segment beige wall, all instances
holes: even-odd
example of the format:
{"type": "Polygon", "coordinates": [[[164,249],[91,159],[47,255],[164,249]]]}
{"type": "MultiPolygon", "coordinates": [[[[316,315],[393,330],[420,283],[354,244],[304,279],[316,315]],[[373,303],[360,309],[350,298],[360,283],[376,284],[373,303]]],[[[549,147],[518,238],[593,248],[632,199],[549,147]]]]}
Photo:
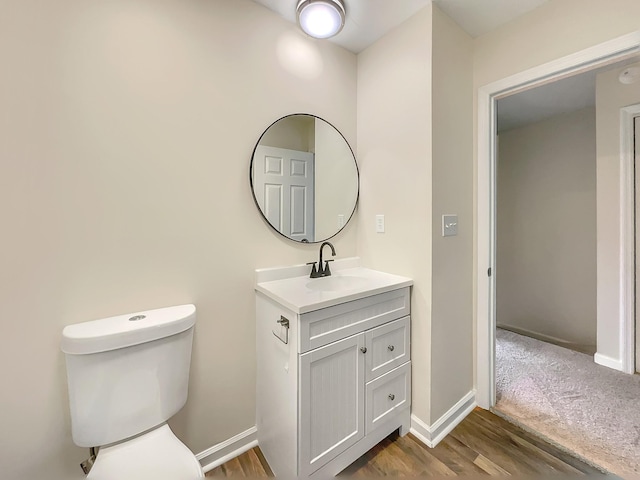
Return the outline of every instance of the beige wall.
{"type": "MultiPolygon", "coordinates": [[[[10,392],[2,397],[0,462],[5,477],[80,477],[77,463],[87,455],[71,442],[63,355],[58,351],[62,326],[114,314],[188,302],[198,305],[198,319],[188,406],[171,422],[176,431],[196,453],[254,425],[255,352],[252,289],[254,268],[304,262],[315,257],[317,248],[285,241],[265,225],[252,200],[248,182],[249,158],[259,136],[272,121],[291,112],[310,112],[329,120],[355,145],[357,127],[362,192],[359,216],[334,242],[340,258],[359,253],[367,266],[413,277],[414,413],[429,425],[468,385],[468,337],[465,277],[469,208],[464,189],[473,168],[464,162],[466,141],[453,136],[450,123],[433,129],[456,141],[432,143],[432,118],[455,118],[464,124],[469,103],[457,104],[451,112],[434,98],[440,93],[454,101],[466,91],[467,38],[428,7],[357,57],[329,42],[311,41],[290,24],[249,0],[184,1],[40,2],[27,0],[3,3],[0,18],[0,55],[5,73],[0,78],[0,148],[3,242],[0,252],[0,301],[2,381],[10,392]],[[440,212],[460,214],[460,236],[448,243],[436,238],[440,212]],[[454,296],[440,291],[434,279],[454,282],[459,274],[464,282],[454,296]],[[462,45],[435,44],[432,93],[432,29],[462,45]],[[374,233],[374,215],[386,214],[386,234],[374,233]],[[453,187],[451,193],[432,188],[432,174],[453,187]],[[458,72],[463,77],[446,86],[440,72],[458,72]],[[430,347],[436,339],[449,341],[450,353],[430,347]],[[445,308],[449,298],[456,302],[451,323],[445,308]],[[445,167],[447,157],[459,170],[459,177],[445,167]],[[446,65],[447,52],[459,56],[459,62],[446,65]],[[450,278],[442,269],[449,262],[456,266],[450,278]],[[432,252],[442,252],[442,263],[432,262],[432,252]]],[[[637,29],[640,3],[636,0],[552,0],[539,9],[474,41],[474,88],[637,29]]]]}
{"type": "MultiPolygon", "coordinates": [[[[188,406],[170,423],[193,451],[199,452],[255,425],[255,338],[253,296],[253,269],[306,262],[317,257],[317,246],[289,243],[267,227],[255,206],[248,186],[249,161],[255,142],[269,123],[292,112],[311,112],[329,120],[355,145],[356,125],[356,56],[330,43],[311,41],[288,22],[248,0],[99,2],[68,0],[43,2],[3,2],[0,17],[0,55],[5,73],[0,77],[0,216],[4,225],[0,261],[0,294],[2,406],[0,413],[0,462],[3,478],[81,478],[78,464],[89,452],[73,445],[70,433],[65,365],[58,343],[64,325],[121,313],[191,302],[198,310],[188,406]]],[[[334,239],[339,257],[356,255],[356,224],[334,239]]]]}
{"type": "Polygon", "coordinates": [[[511,327],[570,343],[596,346],[596,143],[595,108],[588,108],[501,133],[499,137],[499,156],[497,172],[497,304],[496,315],[498,325],[511,327]]]}
{"type": "Polygon", "coordinates": [[[413,414],[427,425],[431,425],[473,388],[472,307],[472,144],[471,133],[472,39],[435,7],[429,6],[358,56],[358,152],[362,177],[358,237],[358,251],[367,266],[413,277],[412,310],[413,414]],[[443,213],[458,213],[461,226],[457,237],[441,238],[440,221],[443,213]],[[386,230],[385,234],[375,233],[375,214],[385,214],[386,230]]]}
{"type": "Polygon", "coordinates": [[[344,215],[344,223],[348,221],[356,204],[358,192],[358,171],[353,159],[353,152],[332,126],[322,120],[315,120],[315,180],[316,184],[315,197],[315,240],[323,240],[329,238],[339,230],[338,215],[344,215]]]}
{"type": "Polygon", "coordinates": [[[260,144],[268,146],[307,152],[314,152],[315,122],[315,118],[311,116],[295,116],[288,116],[279,120],[265,130],[264,134],[260,138],[260,144]]]}
{"type": "Polygon", "coordinates": [[[522,71],[551,61],[612,39],[639,30],[640,4],[637,0],[550,0],[536,9],[474,40],[474,82],[476,86],[484,85],[522,71]]]}
{"type": "Polygon", "coordinates": [[[431,384],[432,408],[430,424],[436,421],[473,388],[473,346],[472,342],[473,322],[473,243],[472,114],[472,39],[435,6],[433,12],[432,123],[433,127],[432,208],[432,302],[431,357],[432,379],[431,384]],[[458,214],[458,236],[442,237],[442,214],[458,214]]]}
{"type": "Polygon", "coordinates": [[[620,201],[620,108],[640,103],[640,84],[623,85],[617,79],[622,69],[614,69],[597,75],[596,82],[597,167],[598,268],[598,314],[597,347],[598,353],[615,360],[621,360],[620,343],[620,329],[618,323],[619,289],[618,291],[619,274],[618,265],[619,261],[620,201]]]}
{"type": "MultiPolygon", "coordinates": [[[[565,56],[639,30],[640,4],[637,0],[551,0],[535,10],[478,38],[474,42],[474,131],[477,132],[477,88],[537,66],[556,60],[565,56]]],[[[608,268],[615,268],[610,262],[617,261],[619,248],[617,243],[600,246],[608,251],[608,268]]],[[[606,286],[611,290],[608,295],[612,299],[617,297],[617,285],[606,286]]],[[[477,178],[477,161],[474,161],[474,185],[477,178]]],[[[477,137],[475,133],[474,156],[477,160],[477,137]]],[[[600,219],[598,215],[598,237],[601,229],[600,219]]],[[[613,191],[610,198],[615,198],[619,192],[613,191]]],[[[614,224],[612,231],[620,231],[614,224]]],[[[617,310],[609,313],[617,316],[617,310]]],[[[600,296],[600,280],[598,280],[598,287],[600,296]]],[[[599,275],[601,265],[598,259],[599,275]]],[[[476,295],[485,295],[483,291],[476,295]]],[[[477,224],[473,231],[477,232],[477,224]]],[[[477,258],[477,250],[473,255],[477,258]]]]}
{"type": "Polygon", "coordinates": [[[432,229],[431,136],[432,117],[431,100],[431,7],[427,7],[358,55],[358,149],[358,157],[361,176],[361,187],[358,217],[358,252],[366,266],[411,277],[414,281],[412,292],[412,355],[413,367],[412,412],[426,423],[430,423],[431,327],[431,233],[432,229]],[[386,233],[375,233],[375,214],[385,214],[386,233]]]}

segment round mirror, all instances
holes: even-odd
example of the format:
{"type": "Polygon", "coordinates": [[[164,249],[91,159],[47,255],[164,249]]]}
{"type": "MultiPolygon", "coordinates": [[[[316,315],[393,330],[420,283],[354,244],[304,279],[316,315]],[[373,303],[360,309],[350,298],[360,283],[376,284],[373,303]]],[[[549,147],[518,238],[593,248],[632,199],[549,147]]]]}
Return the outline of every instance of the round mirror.
{"type": "Polygon", "coordinates": [[[333,126],[321,118],[307,114],[293,114],[281,118],[268,127],[258,140],[252,156],[250,172],[250,181],[255,202],[268,224],[282,235],[294,241],[309,243],[322,242],[336,235],[346,224],[353,215],[357,203],[359,188],[359,174],[354,154],[343,135],[333,126]]]}

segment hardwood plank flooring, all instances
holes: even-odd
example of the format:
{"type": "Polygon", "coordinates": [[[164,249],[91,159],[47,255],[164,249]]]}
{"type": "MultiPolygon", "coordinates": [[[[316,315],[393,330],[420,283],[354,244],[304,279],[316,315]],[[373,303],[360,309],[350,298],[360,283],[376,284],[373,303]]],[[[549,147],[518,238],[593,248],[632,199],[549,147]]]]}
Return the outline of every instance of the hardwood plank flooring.
{"type": "MultiPolygon", "coordinates": [[[[411,434],[401,438],[395,433],[386,438],[344,470],[339,476],[344,477],[412,476],[429,477],[461,476],[472,477],[483,475],[498,476],[510,475],[544,477],[555,475],[604,475],[600,471],[526,431],[487,411],[477,408],[434,448],[430,449],[411,434]]],[[[242,455],[208,472],[206,477],[225,476],[256,477],[271,477],[273,475],[258,446],[242,455]]]]}
{"type": "Polygon", "coordinates": [[[234,476],[243,477],[275,477],[262,453],[258,447],[255,447],[250,450],[231,460],[207,472],[206,477],[230,477],[234,476]]]}

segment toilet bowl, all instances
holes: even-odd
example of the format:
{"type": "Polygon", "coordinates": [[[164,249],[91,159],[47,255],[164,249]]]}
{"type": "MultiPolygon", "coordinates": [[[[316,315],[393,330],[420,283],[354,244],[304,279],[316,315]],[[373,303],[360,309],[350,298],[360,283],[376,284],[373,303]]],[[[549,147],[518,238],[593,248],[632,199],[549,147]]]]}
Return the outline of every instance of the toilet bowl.
{"type": "Polygon", "coordinates": [[[100,447],[87,478],[94,480],[188,480],[205,477],[202,469],[194,454],[175,436],[166,422],[185,405],[188,394],[188,384],[195,319],[195,305],[183,305],[112,317],[71,325],[64,328],[61,345],[66,360],[73,443],[82,447],[100,447]]]}
{"type": "Polygon", "coordinates": [[[146,433],[121,443],[101,448],[93,466],[87,477],[91,480],[122,480],[127,479],[148,480],[190,480],[204,477],[203,472],[199,462],[193,454],[173,433],[168,425],[165,424],[146,433]]]}

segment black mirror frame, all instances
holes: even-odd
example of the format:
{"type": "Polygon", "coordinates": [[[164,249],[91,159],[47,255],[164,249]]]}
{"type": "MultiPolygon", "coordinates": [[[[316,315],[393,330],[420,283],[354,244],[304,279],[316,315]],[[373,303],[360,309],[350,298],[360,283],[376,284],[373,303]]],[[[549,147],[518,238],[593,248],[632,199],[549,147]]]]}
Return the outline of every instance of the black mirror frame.
{"type": "Polygon", "coordinates": [[[273,230],[286,239],[297,244],[317,244],[333,238],[345,229],[353,217],[357,209],[359,202],[359,194],[360,182],[359,169],[356,157],[351,146],[340,130],[326,120],[316,115],[305,113],[292,113],[279,118],[270,124],[262,133],[258,139],[252,151],[250,162],[249,177],[250,188],[254,202],[264,222],[273,230]],[[262,138],[271,127],[283,119],[293,116],[306,116],[321,120],[331,126],[342,138],[348,147],[353,159],[356,171],[356,199],[353,208],[349,217],[341,228],[327,238],[308,242],[294,240],[284,234],[277,229],[269,222],[261,208],[256,197],[253,181],[253,176],[254,158],[256,150],[259,145],[262,138]]]}

